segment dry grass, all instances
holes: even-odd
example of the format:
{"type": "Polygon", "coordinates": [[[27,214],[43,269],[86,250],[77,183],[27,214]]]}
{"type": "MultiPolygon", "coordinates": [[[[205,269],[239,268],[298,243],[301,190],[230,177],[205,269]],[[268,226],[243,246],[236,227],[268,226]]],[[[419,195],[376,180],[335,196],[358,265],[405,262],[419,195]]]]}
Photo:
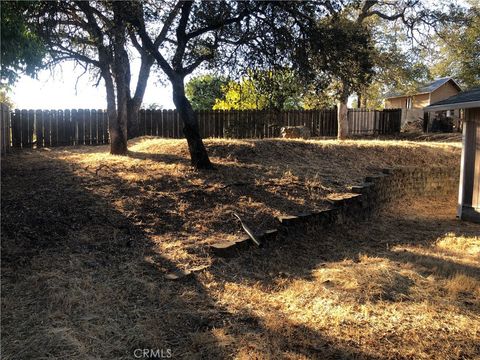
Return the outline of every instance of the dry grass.
{"type": "Polygon", "coordinates": [[[480,226],[453,221],[455,199],[437,199],[426,204],[424,198],[420,212],[414,204],[408,204],[408,211],[398,213],[394,207],[383,214],[381,220],[366,222],[350,229],[339,229],[306,239],[299,244],[287,244],[266,262],[257,258],[268,273],[277,274],[288,272],[286,277],[274,276],[274,284],[233,282],[225,286],[229,294],[221,293],[221,297],[226,298],[225,305],[237,301],[244,308],[250,306],[256,315],[269,325],[261,332],[275,335],[265,340],[263,349],[245,350],[245,357],[276,358],[288,355],[294,358],[338,358],[344,356],[348,358],[475,359],[480,356],[478,341],[480,333],[480,267],[478,262],[480,237],[480,226]],[[445,237],[455,239],[471,250],[468,254],[445,255],[445,249],[454,252],[458,248],[446,246],[445,237]]]}
{"type": "MultiPolygon", "coordinates": [[[[161,140],[153,138],[141,138],[130,145],[130,156],[126,158],[109,155],[106,147],[66,149],[47,152],[37,152],[33,154],[69,167],[69,172],[87,182],[86,189],[110,202],[116,210],[128,217],[134,216],[133,223],[150,234],[164,237],[170,234],[177,240],[194,242],[196,247],[201,242],[207,243],[220,240],[231,240],[242,234],[231,213],[237,211],[251,227],[260,232],[276,226],[275,217],[324,208],[327,206],[326,199],[346,192],[348,187],[359,183],[365,175],[384,167],[399,166],[423,166],[441,165],[458,167],[459,143],[419,143],[404,141],[350,141],[338,143],[332,140],[317,141],[249,140],[208,140],[206,145],[217,168],[215,172],[193,172],[189,165],[187,148],[184,140],[161,140]]],[[[29,157],[28,161],[37,162],[38,158],[29,157]]]]}
{"type": "Polygon", "coordinates": [[[239,227],[227,212],[239,211],[253,228],[272,227],[275,215],[297,212],[316,206],[322,207],[327,197],[341,194],[371,171],[387,166],[407,165],[428,166],[435,164],[458,166],[459,144],[397,141],[241,141],[207,140],[207,145],[218,170],[214,172],[194,172],[189,169],[184,141],[146,139],[132,143],[130,158],[109,156],[104,147],[34,151],[10,156],[2,165],[2,358],[7,359],[68,358],[91,359],[131,359],[135,348],[171,349],[175,358],[303,359],[312,358],[389,358],[472,359],[480,356],[478,344],[480,316],[479,226],[454,221],[455,198],[424,200],[391,208],[377,220],[301,238],[288,238],[262,250],[253,249],[234,259],[213,261],[204,250],[204,243],[239,236],[239,227]],[[181,281],[166,281],[165,273],[207,264],[211,267],[181,281]]]}

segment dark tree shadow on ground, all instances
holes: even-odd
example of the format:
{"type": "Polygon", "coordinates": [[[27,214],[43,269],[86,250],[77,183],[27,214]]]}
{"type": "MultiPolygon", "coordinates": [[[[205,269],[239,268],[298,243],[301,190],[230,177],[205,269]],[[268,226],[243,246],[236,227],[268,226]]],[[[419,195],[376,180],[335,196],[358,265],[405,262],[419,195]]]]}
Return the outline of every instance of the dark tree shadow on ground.
{"type": "MultiPolygon", "coordinates": [[[[256,328],[262,321],[248,311],[241,316],[231,313],[211,298],[200,273],[174,281],[165,280],[165,274],[180,271],[178,262],[158,252],[145,228],[118,211],[111,202],[95,192],[94,174],[78,172],[74,165],[50,158],[37,159],[42,153],[34,151],[29,155],[18,155],[8,158],[2,165],[2,331],[3,359],[70,358],[103,358],[132,359],[136,349],[171,349],[174,358],[225,358],[235,352],[236,344],[226,347],[220,344],[212,329],[232,331],[245,321],[262,334],[281,343],[282,336],[285,350],[320,358],[374,358],[357,350],[348,344],[339,347],[319,332],[303,329],[315,342],[305,348],[303,344],[288,345],[285,335],[264,327],[256,328]]],[[[113,182],[125,195],[136,196],[129,183],[112,177],[113,182]]],[[[212,275],[221,281],[222,276],[212,267],[212,275]]]]}

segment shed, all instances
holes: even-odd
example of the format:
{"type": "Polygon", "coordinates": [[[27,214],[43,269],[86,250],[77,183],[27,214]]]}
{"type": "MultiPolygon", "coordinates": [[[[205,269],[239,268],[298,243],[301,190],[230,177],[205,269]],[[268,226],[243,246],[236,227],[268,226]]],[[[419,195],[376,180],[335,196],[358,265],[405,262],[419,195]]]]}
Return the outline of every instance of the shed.
{"type": "Polygon", "coordinates": [[[461,219],[480,223],[480,87],[459,94],[432,104],[426,107],[425,110],[430,111],[439,111],[449,109],[465,109],[462,142],[462,149],[457,216],[461,219]]]}

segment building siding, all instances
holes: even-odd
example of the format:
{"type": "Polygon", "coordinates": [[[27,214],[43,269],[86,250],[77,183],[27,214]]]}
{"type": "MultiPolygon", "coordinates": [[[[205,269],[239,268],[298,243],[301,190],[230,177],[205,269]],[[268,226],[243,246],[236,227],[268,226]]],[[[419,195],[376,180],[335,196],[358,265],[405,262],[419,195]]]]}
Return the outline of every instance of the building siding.
{"type": "Polygon", "coordinates": [[[459,91],[455,85],[453,85],[452,81],[449,81],[441,86],[430,94],[430,103],[432,104],[439,101],[446,99],[459,93],[459,91]]]}
{"type": "Polygon", "coordinates": [[[406,102],[406,97],[398,97],[396,98],[390,98],[385,100],[385,108],[388,109],[392,109],[405,108],[406,102]]]}
{"type": "Polygon", "coordinates": [[[430,93],[418,94],[411,96],[402,96],[391,98],[385,98],[385,109],[397,108],[406,109],[407,98],[412,98],[412,109],[422,109],[427,106],[438,101],[446,99],[460,92],[454,84],[452,80],[450,80],[436,89],[430,93]]]}
{"type": "Polygon", "coordinates": [[[430,94],[420,94],[418,95],[414,95],[413,98],[413,108],[416,109],[422,109],[427,106],[430,105],[430,94]]]}

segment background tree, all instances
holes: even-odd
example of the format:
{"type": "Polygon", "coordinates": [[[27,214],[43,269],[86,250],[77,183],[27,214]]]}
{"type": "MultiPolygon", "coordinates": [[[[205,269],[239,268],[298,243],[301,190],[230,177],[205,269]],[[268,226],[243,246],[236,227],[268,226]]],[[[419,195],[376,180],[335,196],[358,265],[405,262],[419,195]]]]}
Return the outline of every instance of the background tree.
{"type": "Polygon", "coordinates": [[[401,48],[395,32],[388,33],[381,31],[374,31],[374,38],[375,50],[372,56],[374,63],[374,72],[371,83],[366,86],[360,88],[357,92],[357,107],[362,108],[379,108],[383,107],[383,100],[386,95],[394,93],[411,94],[415,93],[419,85],[427,82],[431,80],[431,74],[428,65],[422,61],[422,55],[409,49],[406,50],[401,48]]]}
{"type": "Polygon", "coordinates": [[[187,83],[185,87],[185,92],[188,99],[191,103],[193,110],[212,110],[215,104],[217,99],[221,100],[224,96],[223,89],[229,82],[225,77],[212,75],[206,74],[208,75],[202,75],[191,78],[187,83]]]}
{"type": "MultiPolygon", "coordinates": [[[[424,1],[417,0],[390,2],[379,0],[363,0],[344,9],[349,15],[370,32],[375,46],[372,56],[374,63],[374,73],[371,83],[357,91],[358,107],[381,107],[386,93],[403,93],[407,94],[415,92],[419,85],[432,80],[432,75],[460,77],[447,70],[455,67],[447,62],[435,69],[430,68],[432,61],[438,64],[438,59],[441,54],[435,40],[439,39],[437,35],[448,30],[452,33],[460,33],[459,28],[466,29],[465,14],[466,9],[452,1],[440,1],[429,4],[424,1]]],[[[450,58],[458,60],[465,59],[468,64],[474,63],[471,57],[457,54],[450,58]]],[[[468,44],[466,50],[475,48],[472,44],[468,44]]],[[[451,38],[453,42],[455,38],[460,42],[458,35],[451,38]]],[[[457,48],[457,46],[448,47],[444,50],[457,48]]]]}
{"type": "Polygon", "coordinates": [[[300,109],[302,105],[302,101],[301,99],[305,88],[301,86],[299,77],[297,73],[287,68],[279,69],[257,70],[250,70],[248,73],[248,77],[253,83],[258,93],[262,94],[266,100],[266,109],[275,110],[289,110],[300,109]]]}
{"type": "Polygon", "coordinates": [[[437,44],[440,50],[435,52],[434,65],[431,71],[438,76],[451,76],[467,89],[473,87],[480,86],[480,7],[477,5],[472,7],[463,14],[463,20],[455,23],[449,23],[448,26],[444,26],[438,31],[437,44]]]}
{"type": "Polygon", "coordinates": [[[338,103],[338,139],[345,139],[348,134],[347,111],[347,103],[349,95],[369,83],[373,72],[374,63],[372,57],[373,51],[371,37],[367,29],[357,22],[344,17],[340,12],[333,16],[319,21],[299,51],[300,66],[308,70],[304,72],[304,83],[308,83],[317,91],[334,93],[338,103]]]}
{"type": "Polygon", "coordinates": [[[300,86],[298,76],[292,71],[284,69],[270,70],[257,70],[249,69],[246,74],[238,81],[231,81],[226,85],[222,87],[222,97],[217,98],[214,109],[229,110],[290,110],[301,108],[302,87],[300,86]]]}
{"type": "Polygon", "coordinates": [[[218,110],[261,110],[267,108],[267,100],[265,95],[260,93],[251,79],[245,77],[238,81],[231,81],[222,87],[222,93],[220,97],[216,99],[213,109],[218,110]]]}
{"type": "Polygon", "coordinates": [[[6,88],[2,88],[1,90],[0,88],[0,103],[6,104],[10,109],[13,109],[15,105],[13,101],[9,95],[6,88]]]}
{"type": "MultiPolygon", "coordinates": [[[[449,10],[429,8],[425,1],[418,0],[387,1],[383,0],[360,0],[347,2],[345,6],[334,10],[330,21],[335,29],[336,24],[344,24],[348,39],[348,28],[354,33],[350,37],[369,47],[362,50],[361,48],[354,49],[361,58],[355,64],[355,56],[349,57],[349,53],[342,54],[341,49],[338,53],[341,57],[346,56],[347,61],[340,61],[353,66],[332,66],[330,71],[336,81],[330,81],[338,98],[338,139],[346,138],[348,133],[347,104],[348,97],[354,93],[359,94],[360,102],[363,95],[381,87],[378,83],[371,87],[376,74],[383,74],[383,79],[389,79],[388,74],[392,75],[391,69],[400,69],[399,73],[403,73],[402,83],[406,83],[407,88],[417,81],[420,73],[424,72],[426,66],[418,66],[418,62],[402,53],[398,48],[406,47],[406,41],[415,45],[425,46],[428,34],[438,28],[439,24],[449,22],[449,15],[455,12],[456,6],[450,4],[449,10]],[[382,48],[373,46],[379,43],[379,37],[375,33],[378,29],[375,24],[382,24],[386,30],[383,34],[393,33],[397,51],[384,53],[382,48]],[[402,61],[396,63],[391,61],[395,58],[402,61]],[[410,83],[409,78],[416,80],[410,83]],[[357,79],[356,75],[361,75],[357,79]]],[[[415,55],[415,51],[412,51],[413,46],[409,46],[411,54],[415,55]]],[[[325,61],[320,55],[320,63],[325,61]]]]}
{"type": "Polygon", "coordinates": [[[23,15],[27,9],[38,5],[25,2],[11,1],[2,1],[0,15],[1,13],[1,39],[0,43],[1,51],[1,68],[0,72],[1,78],[1,82],[3,86],[14,84],[20,74],[24,73],[32,77],[44,66],[43,61],[46,55],[46,50],[43,41],[25,19],[23,15]]]}

